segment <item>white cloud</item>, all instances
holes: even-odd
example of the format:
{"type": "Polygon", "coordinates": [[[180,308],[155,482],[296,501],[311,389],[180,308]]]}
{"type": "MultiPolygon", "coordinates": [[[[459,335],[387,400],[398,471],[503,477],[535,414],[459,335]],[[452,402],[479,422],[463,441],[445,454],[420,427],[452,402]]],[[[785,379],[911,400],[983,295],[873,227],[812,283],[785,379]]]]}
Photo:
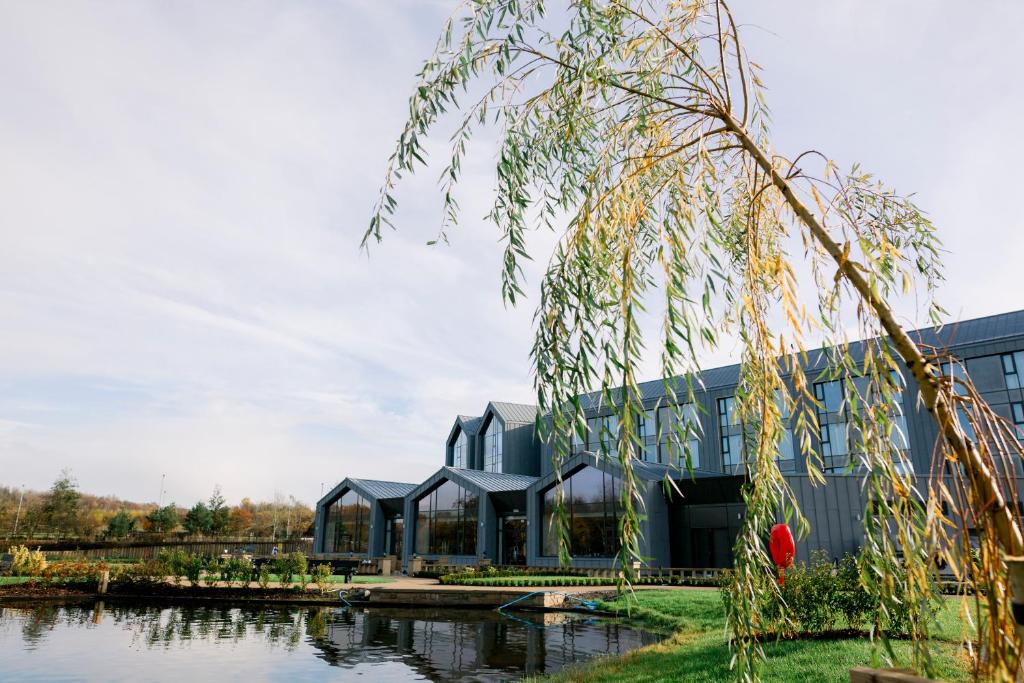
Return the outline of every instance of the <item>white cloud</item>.
{"type": "MultiPolygon", "coordinates": [[[[183,503],[205,495],[219,481],[229,498],[271,496],[278,489],[309,501],[345,474],[419,481],[439,465],[442,442],[456,413],[480,412],[488,399],[530,401],[530,303],[509,312],[500,303],[498,235],[482,219],[491,193],[493,150],[483,146],[470,155],[461,196],[466,224],[453,233],[451,247],[427,248],[441,216],[433,169],[412,178],[400,190],[399,230],[365,255],[358,245],[417,70],[452,4],[443,1],[245,4],[109,2],[61,5],[0,0],[0,149],[0,241],[0,481],[45,488],[62,467],[71,466],[87,490],[155,499],[161,472],[168,472],[168,494],[183,503]]],[[[919,192],[952,249],[944,301],[964,317],[1024,306],[1014,278],[1024,240],[1012,199],[1021,141],[998,134],[1024,102],[1020,80],[1002,70],[1014,62],[1019,8],[984,2],[968,16],[955,15],[952,3],[809,3],[745,3],[735,11],[762,28],[750,30],[750,48],[766,69],[780,152],[820,146],[844,164],[858,159],[903,190],[919,192]]],[[[536,236],[541,257],[553,238],[536,236]]],[[[529,271],[533,288],[543,257],[529,271]]]]}

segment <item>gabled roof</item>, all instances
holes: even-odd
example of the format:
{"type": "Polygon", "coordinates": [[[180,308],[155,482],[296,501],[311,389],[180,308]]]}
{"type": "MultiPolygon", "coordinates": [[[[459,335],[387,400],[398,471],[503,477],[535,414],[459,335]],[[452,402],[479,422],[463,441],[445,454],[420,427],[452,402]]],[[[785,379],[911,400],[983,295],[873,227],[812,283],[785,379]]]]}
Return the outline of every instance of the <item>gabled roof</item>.
{"type": "Polygon", "coordinates": [[[484,414],[486,418],[487,412],[492,412],[498,415],[504,423],[534,423],[538,410],[536,405],[492,401],[488,405],[488,407],[484,414]]]}
{"type": "Polygon", "coordinates": [[[416,488],[416,484],[378,480],[347,478],[336,485],[317,502],[318,507],[329,500],[335,499],[346,489],[353,490],[365,497],[374,500],[383,500],[403,498],[416,488]]]}
{"type": "Polygon", "coordinates": [[[458,415],[450,431],[446,441],[446,445],[451,443],[455,435],[457,430],[460,430],[468,436],[475,436],[479,431],[483,418],[463,415],[458,415]]]}
{"type": "Polygon", "coordinates": [[[409,495],[414,497],[433,489],[442,480],[449,480],[465,488],[469,488],[479,493],[503,493],[524,491],[536,481],[537,477],[522,475],[492,473],[444,466],[412,490],[409,495]]]}
{"type": "Polygon", "coordinates": [[[480,416],[473,416],[459,415],[457,419],[462,427],[463,431],[470,435],[474,435],[478,433],[483,418],[480,416]]]}
{"type": "Polygon", "coordinates": [[[534,476],[486,472],[477,470],[448,468],[455,470],[464,479],[472,482],[482,489],[490,493],[525,490],[538,478],[534,476]]]}
{"type": "MultiPolygon", "coordinates": [[[[559,468],[564,478],[569,473],[583,466],[589,466],[609,473],[615,476],[621,475],[622,467],[616,458],[605,456],[589,451],[583,451],[565,460],[559,468]]],[[[673,479],[678,479],[682,476],[688,479],[689,475],[680,471],[661,464],[634,459],[632,465],[635,476],[640,480],[649,481],[662,481],[668,473],[673,479]]],[[[535,491],[545,490],[557,481],[556,472],[551,472],[536,481],[530,488],[535,491]]],[[[702,477],[722,477],[721,473],[706,473],[699,471],[694,471],[693,476],[698,479],[702,477]]]]}
{"type": "Polygon", "coordinates": [[[348,480],[354,487],[358,487],[371,496],[378,499],[403,498],[416,487],[416,484],[378,480],[364,479],[350,479],[348,480]]]}

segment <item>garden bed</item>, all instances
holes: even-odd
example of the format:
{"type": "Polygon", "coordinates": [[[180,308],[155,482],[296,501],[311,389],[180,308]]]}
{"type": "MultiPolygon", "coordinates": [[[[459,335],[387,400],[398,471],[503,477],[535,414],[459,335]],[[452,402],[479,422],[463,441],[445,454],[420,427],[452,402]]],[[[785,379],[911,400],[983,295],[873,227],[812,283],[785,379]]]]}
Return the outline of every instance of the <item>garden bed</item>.
{"type": "Polygon", "coordinates": [[[100,599],[109,600],[161,600],[174,601],[291,603],[340,605],[336,590],[321,594],[318,590],[303,591],[299,588],[276,588],[209,586],[186,586],[169,583],[139,584],[112,584],[106,593],[99,596],[95,583],[54,583],[29,582],[0,586],[0,604],[30,600],[100,599]]]}

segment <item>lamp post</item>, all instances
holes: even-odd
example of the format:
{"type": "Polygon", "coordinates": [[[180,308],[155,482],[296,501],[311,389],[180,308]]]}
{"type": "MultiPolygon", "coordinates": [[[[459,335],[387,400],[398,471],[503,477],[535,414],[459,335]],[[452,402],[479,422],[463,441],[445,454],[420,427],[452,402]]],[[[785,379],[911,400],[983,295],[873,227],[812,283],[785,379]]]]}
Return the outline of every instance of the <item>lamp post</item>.
{"type": "Polygon", "coordinates": [[[24,483],[21,487],[21,494],[20,492],[19,502],[16,513],[16,517],[14,526],[13,535],[17,537],[18,528],[20,520],[20,514],[22,507],[25,491],[25,487],[24,483]]]}

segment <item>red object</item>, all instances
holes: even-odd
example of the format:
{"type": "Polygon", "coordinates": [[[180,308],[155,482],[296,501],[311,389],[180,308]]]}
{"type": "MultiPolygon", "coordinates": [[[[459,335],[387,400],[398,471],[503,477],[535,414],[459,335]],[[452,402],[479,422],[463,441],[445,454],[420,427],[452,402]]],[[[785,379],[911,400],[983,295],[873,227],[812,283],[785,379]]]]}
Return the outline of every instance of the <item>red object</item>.
{"type": "Polygon", "coordinates": [[[776,524],[771,528],[769,546],[772,558],[779,571],[779,584],[784,585],[784,570],[792,566],[795,556],[795,542],[790,528],[785,524],[776,524]]]}

